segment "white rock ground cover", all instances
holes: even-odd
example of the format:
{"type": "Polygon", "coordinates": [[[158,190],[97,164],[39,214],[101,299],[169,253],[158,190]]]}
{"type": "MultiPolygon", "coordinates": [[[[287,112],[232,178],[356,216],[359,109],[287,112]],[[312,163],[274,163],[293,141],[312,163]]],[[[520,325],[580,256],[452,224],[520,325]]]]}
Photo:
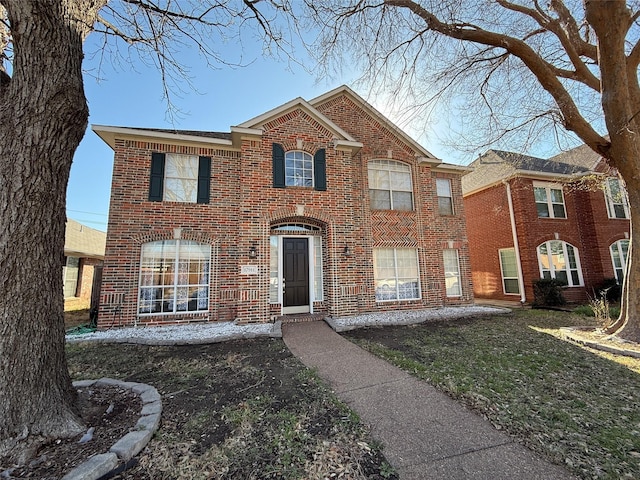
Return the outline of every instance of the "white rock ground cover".
{"type": "MultiPolygon", "coordinates": [[[[281,337],[280,322],[272,323],[239,325],[233,322],[214,322],[216,323],[162,326],[152,327],[146,326],[136,327],[116,328],[89,333],[66,335],[67,342],[84,341],[159,344],[176,344],[211,343],[240,338],[251,338],[259,336],[281,337]]],[[[328,318],[327,322],[338,332],[367,326],[406,325],[438,320],[445,320],[480,315],[504,314],[511,310],[505,308],[478,306],[464,306],[460,307],[449,307],[411,311],[395,311],[372,313],[347,317],[328,318]]]]}

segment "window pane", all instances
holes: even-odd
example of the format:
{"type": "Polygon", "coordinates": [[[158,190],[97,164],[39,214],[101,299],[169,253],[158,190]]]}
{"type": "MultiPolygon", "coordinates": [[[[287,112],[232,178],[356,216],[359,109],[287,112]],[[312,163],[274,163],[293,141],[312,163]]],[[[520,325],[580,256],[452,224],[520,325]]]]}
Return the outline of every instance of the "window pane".
{"type": "Polygon", "coordinates": [[[566,285],[568,285],[568,279],[567,272],[564,270],[556,270],[555,275],[556,280],[560,281],[561,282],[566,285]]]}
{"type": "Polygon", "coordinates": [[[548,205],[545,203],[536,203],[537,213],[538,211],[538,217],[543,218],[548,218],[549,216],[549,212],[548,205]]]}
{"type": "Polygon", "coordinates": [[[448,197],[438,197],[438,213],[441,215],[453,215],[452,199],[448,197]]]}
{"type": "Polygon", "coordinates": [[[420,293],[418,276],[417,253],[416,249],[382,249],[378,248],[373,250],[374,262],[374,269],[375,291],[376,301],[384,301],[406,299],[416,299],[420,298],[420,293]]]}
{"type": "Polygon", "coordinates": [[[312,156],[305,152],[297,151],[290,151],[285,154],[285,181],[287,186],[300,186],[309,187],[313,186],[312,156]]]}
{"type": "Polygon", "coordinates": [[[458,263],[458,254],[457,250],[451,249],[445,249],[443,252],[446,292],[447,296],[457,296],[461,295],[459,264],[458,263]]]}
{"type": "Polygon", "coordinates": [[[314,297],[316,301],[323,300],[323,291],[322,248],[322,238],[317,236],[313,237],[314,257],[314,297]]]}
{"type": "Polygon", "coordinates": [[[451,185],[449,180],[447,179],[436,179],[436,184],[437,196],[444,197],[450,197],[452,196],[451,191],[451,185]]]}
{"type": "Polygon", "coordinates": [[[550,191],[551,199],[552,203],[563,203],[563,199],[562,190],[558,189],[550,189],[550,191]]]}
{"type": "Polygon", "coordinates": [[[387,190],[369,190],[370,196],[370,209],[391,210],[390,192],[387,190]]]}
{"type": "Polygon", "coordinates": [[[393,210],[404,210],[408,211],[413,210],[412,197],[412,192],[399,192],[395,191],[397,192],[393,192],[393,210]]]}
{"type": "Polygon", "coordinates": [[[553,204],[554,217],[557,218],[566,218],[565,209],[563,204],[553,204]]]}
{"type": "Polygon", "coordinates": [[[534,193],[535,201],[537,202],[546,203],[547,201],[547,196],[546,189],[543,187],[534,187],[534,193]]]}
{"type": "Polygon", "coordinates": [[[197,198],[198,160],[196,156],[172,154],[167,154],[165,165],[164,198],[165,201],[183,202],[196,202],[197,198]]]}
{"type": "Polygon", "coordinates": [[[517,277],[517,265],[516,261],[515,250],[511,249],[507,250],[500,250],[500,256],[501,258],[503,275],[506,277],[517,277]]]}
{"type": "Polygon", "coordinates": [[[411,178],[410,173],[406,172],[390,172],[390,182],[392,190],[412,191],[411,178]]]}
{"type": "Polygon", "coordinates": [[[519,288],[519,284],[517,279],[504,279],[504,289],[505,293],[510,294],[518,294],[520,293],[519,288]]]}
{"type": "Polygon", "coordinates": [[[614,210],[615,218],[626,218],[626,213],[623,205],[619,204],[616,204],[613,206],[614,210]]]}

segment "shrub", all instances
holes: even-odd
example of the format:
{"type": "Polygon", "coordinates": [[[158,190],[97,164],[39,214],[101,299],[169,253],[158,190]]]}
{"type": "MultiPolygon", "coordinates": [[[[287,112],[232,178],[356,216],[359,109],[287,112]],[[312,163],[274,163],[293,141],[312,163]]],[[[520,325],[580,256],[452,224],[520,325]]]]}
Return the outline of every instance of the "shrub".
{"type": "Polygon", "coordinates": [[[621,299],[622,291],[622,285],[618,284],[616,278],[605,279],[595,290],[598,297],[604,297],[608,302],[613,303],[617,302],[621,299]]]}
{"type": "Polygon", "coordinates": [[[549,279],[544,278],[534,281],[533,285],[534,289],[534,305],[539,306],[557,306],[564,305],[566,302],[562,294],[562,287],[566,285],[565,283],[555,279],[549,279]]]}

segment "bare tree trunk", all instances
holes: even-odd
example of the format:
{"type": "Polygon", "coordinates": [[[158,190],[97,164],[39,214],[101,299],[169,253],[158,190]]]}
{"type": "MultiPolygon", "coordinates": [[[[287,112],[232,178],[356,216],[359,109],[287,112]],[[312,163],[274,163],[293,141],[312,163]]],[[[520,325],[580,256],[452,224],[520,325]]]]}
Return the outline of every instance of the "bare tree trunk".
{"type": "Polygon", "coordinates": [[[7,87],[0,91],[0,248],[0,454],[18,458],[24,447],[44,439],[70,436],[83,430],[75,406],[76,395],[68,372],[64,348],[64,312],[62,282],[66,189],[73,155],[86,129],[88,113],[81,75],[82,43],[92,24],[90,16],[95,4],[69,0],[1,0],[7,9],[14,42],[13,75],[7,87]]]}

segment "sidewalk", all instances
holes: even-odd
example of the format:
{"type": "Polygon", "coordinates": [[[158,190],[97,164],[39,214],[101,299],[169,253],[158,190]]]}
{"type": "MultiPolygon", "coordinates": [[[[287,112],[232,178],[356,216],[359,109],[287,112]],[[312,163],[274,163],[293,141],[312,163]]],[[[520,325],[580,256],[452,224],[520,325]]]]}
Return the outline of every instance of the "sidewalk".
{"type": "Polygon", "coordinates": [[[537,480],[574,479],[564,468],[546,462],[505,434],[493,428],[491,424],[432,387],[356,346],[336,333],[325,322],[315,322],[282,324],[283,339],[293,354],[309,367],[317,369],[318,374],[332,386],[338,396],[357,412],[363,422],[371,426],[373,436],[384,444],[384,454],[403,480],[444,479],[537,480]]]}

